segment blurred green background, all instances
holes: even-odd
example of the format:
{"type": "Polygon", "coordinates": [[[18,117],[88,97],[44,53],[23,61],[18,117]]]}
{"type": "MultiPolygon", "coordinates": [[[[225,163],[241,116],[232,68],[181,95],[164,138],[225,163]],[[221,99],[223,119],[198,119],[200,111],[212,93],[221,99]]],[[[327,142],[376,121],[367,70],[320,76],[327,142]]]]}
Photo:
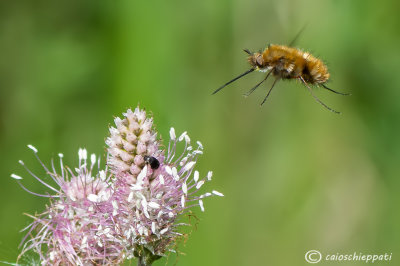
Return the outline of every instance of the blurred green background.
{"type": "MultiPolygon", "coordinates": [[[[35,191],[44,192],[44,188],[24,171],[17,161],[21,159],[33,170],[40,173],[42,169],[25,145],[32,144],[39,149],[39,155],[47,163],[60,152],[64,152],[66,165],[77,165],[77,148],[86,147],[91,153],[104,154],[106,136],[113,117],[138,104],[153,112],[156,125],[162,136],[167,140],[169,127],[174,126],[178,133],[187,130],[192,139],[202,141],[205,151],[198,164],[200,172],[214,171],[213,181],[207,188],[222,191],[226,197],[205,200],[206,213],[196,210],[201,221],[198,228],[180,250],[187,254],[179,256],[177,265],[307,265],[303,255],[310,249],[318,249],[324,254],[352,254],[357,251],[366,254],[394,253],[390,265],[400,265],[400,178],[400,76],[397,72],[400,66],[400,22],[398,1],[294,0],[266,1],[257,0],[147,1],[78,1],[20,0],[0,2],[0,202],[0,260],[14,262],[19,252],[17,248],[23,234],[18,232],[31,221],[23,213],[42,212],[47,200],[26,193],[9,177],[12,172],[25,177],[24,184],[35,191]],[[257,50],[271,43],[288,44],[304,25],[308,25],[295,45],[323,59],[331,71],[331,88],[353,94],[348,98],[319,89],[315,92],[325,103],[344,114],[335,115],[316,103],[305,88],[297,82],[279,82],[264,107],[258,106],[271,84],[271,79],[247,99],[241,96],[265,76],[260,73],[253,73],[212,96],[211,91],[249,68],[242,48],[257,50]]],[[[176,256],[171,254],[166,264],[174,265],[176,256]]],[[[162,259],[154,265],[164,265],[166,260],[162,259]]],[[[343,262],[339,265],[365,265],[343,262]]]]}

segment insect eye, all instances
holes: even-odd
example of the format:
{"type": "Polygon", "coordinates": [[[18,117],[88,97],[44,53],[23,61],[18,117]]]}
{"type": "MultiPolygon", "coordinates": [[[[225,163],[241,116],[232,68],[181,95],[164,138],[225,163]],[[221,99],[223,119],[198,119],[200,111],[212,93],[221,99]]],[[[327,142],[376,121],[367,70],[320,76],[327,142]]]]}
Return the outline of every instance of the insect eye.
{"type": "Polygon", "coordinates": [[[263,66],[264,65],[264,61],[262,55],[261,54],[256,57],[256,61],[258,65],[259,66],[263,66]]]}

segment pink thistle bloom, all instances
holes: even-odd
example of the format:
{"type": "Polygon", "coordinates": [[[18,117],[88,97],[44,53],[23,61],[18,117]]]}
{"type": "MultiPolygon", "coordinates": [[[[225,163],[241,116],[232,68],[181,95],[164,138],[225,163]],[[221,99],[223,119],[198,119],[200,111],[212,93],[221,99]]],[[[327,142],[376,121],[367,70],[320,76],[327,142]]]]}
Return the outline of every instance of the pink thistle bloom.
{"type": "Polygon", "coordinates": [[[114,237],[115,229],[108,211],[112,209],[110,202],[112,191],[110,184],[110,176],[107,172],[107,168],[100,171],[100,160],[96,160],[96,156],[92,154],[88,163],[87,152],[84,148],[79,150],[79,167],[73,171],[63,165],[62,154],[59,154],[60,162],[60,175],[56,170],[52,161],[52,171],[44,165],[37,155],[37,149],[31,145],[27,146],[33,150],[36,157],[45,170],[47,175],[53,180],[56,186],[49,185],[32,172],[20,160],[20,164],[24,166],[28,173],[53,192],[52,194],[39,194],[31,191],[21,184],[22,177],[12,174],[11,176],[28,192],[35,195],[50,198],[50,202],[42,214],[31,216],[34,220],[31,224],[24,229],[27,233],[21,244],[25,243],[19,258],[30,249],[39,254],[42,265],[88,265],[101,264],[105,265],[114,264],[122,261],[121,252],[121,247],[114,237]],[[95,164],[99,170],[94,173],[95,164]]]}
{"type": "Polygon", "coordinates": [[[223,194],[216,191],[198,194],[202,186],[211,179],[212,175],[211,171],[201,178],[199,172],[194,170],[199,155],[203,154],[203,145],[198,141],[195,149],[191,144],[191,140],[185,131],[178,139],[172,127],[170,131],[170,140],[166,154],[159,149],[160,145],[156,139],[156,133],[152,126],[152,118],[147,118],[145,111],[137,109],[133,113],[130,109],[124,115],[124,119],[116,118],[115,121],[117,128],[110,128],[111,135],[107,140],[109,155],[108,164],[115,175],[116,181],[114,194],[112,198],[113,206],[113,216],[121,241],[125,245],[128,258],[135,256],[142,260],[142,265],[148,265],[162,256],[173,247],[176,242],[182,235],[177,229],[181,226],[186,224],[177,222],[179,218],[189,213],[190,208],[197,206],[204,212],[203,199],[210,196],[223,196],[223,194]],[[182,142],[184,146],[182,153],[177,154],[177,148],[182,142]]]}
{"type": "Polygon", "coordinates": [[[50,170],[44,165],[37,155],[37,149],[29,144],[28,147],[33,150],[36,157],[56,186],[48,184],[32,172],[20,161],[29,174],[50,190],[53,194],[41,194],[30,191],[22,185],[20,176],[14,174],[10,175],[20,184],[23,189],[34,195],[50,198],[50,203],[42,214],[31,216],[34,220],[26,229],[28,233],[23,240],[24,245],[20,257],[30,249],[38,253],[42,264],[47,265],[115,265],[133,257],[139,258],[139,265],[150,265],[154,261],[173,249],[178,239],[184,235],[179,231],[180,226],[189,225],[178,221],[183,217],[191,213],[190,208],[197,206],[204,212],[203,199],[210,196],[224,196],[215,190],[201,194],[199,191],[206,182],[211,181],[212,171],[203,177],[194,169],[198,158],[203,152],[203,145],[198,141],[195,148],[191,145],[191,141],[186,132],[176,137],[175,130],[171,127],[168,151],[164,150],[157,139],[157,133],[153,127],[153,119],[147,116],[145,111],[136,108],[134,112],[129,109],[124,115],[123,119],[115,118],[116,128],[110,128],[110,135],[106,142],[109,154],[107,161],[110,173],[107,168],[100,170],[100,163],[93,154],[89,161],[86,150],[79,149],[79,166],[73,171],[63,165],[62,154],[60,154],[60,175],[56,171],[53,161],[50,170]],[[179,145],[184,146],[182,152],[176,152],[179,145]],[[96,165],[97,171],[93,171],[96,165]]]}

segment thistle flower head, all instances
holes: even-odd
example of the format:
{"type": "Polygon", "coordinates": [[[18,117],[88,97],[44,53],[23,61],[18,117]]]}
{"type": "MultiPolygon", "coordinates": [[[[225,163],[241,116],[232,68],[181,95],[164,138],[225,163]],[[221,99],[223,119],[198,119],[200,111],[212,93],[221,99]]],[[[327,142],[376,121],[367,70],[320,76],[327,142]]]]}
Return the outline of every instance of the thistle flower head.
{"type": "Polygon", "coordinates": [[[53,191],[53,194],[38,194],[27,189],[21,182],[22,178],[14,174],[11,175],[21,186],[25,190],[35,195],[50,198],[50,202],[43,213],[35,216],[30,216],[35,220],[24,230],[28,231],[23,241],[27,240],[24,245],[23,250],[20,256],[30,249],[38,253],[42,264],[47,265],[91,265],[96,263],[109,264],[120,261],[121,248],[114,240],[112,222],[107,214],[107,209],[110,209],[109,199],[112,195],[112,190],[109,183],[110,179],[107,169],[94,171],[95,164],[99,167],[100,162],[93,153],[88,164],[87,153],[84,149],[79,149],[79,167],[73,171],[63,165],[62,154],[59,154],[60,160],[60,174],[57,173],[52,162],[52,172],[44,165],[37,155],[37,150],[32,146],[28,146],[34,151],[37,158],[50,178],[57,186],[50,185],[27,168],[21,160],[20,162],[32,176],[49,189],[53,191]],[[28,241],[27,236],[32,236],[28,241]]]}
{"type": "Polygon", "coordinates": [[[110,127],[110,135],[107,139],[106,142],[110,156],[108,160],[108,164],[113,174],[126,182],[131,184],[135,182],[137,176],[141,171],[145,165],[144,158],[145,155],[154,156],[162,160],[162,153],[159,149],[159,144],[156,138],[157,134],[153,128],[153,119],[146,117],[146,112],[136,107],[135,111],[128,109],[126,113],[123,114],[124,118],[122,119],[118,117],[114,119],[115,127],[110,127]]]}
{"type": "MultiPolygon", "coordinates": [[[[157,150],[160,144],[153,138],[146,143],[148,147],[157,147],[157,149],[152,149],[150,154],[155,160],[159,160],[159,165],[156,169],[140,160],[126,160],[118,165],[124,165],[124,169],[141,169],[138,173],[124,172],[122,177],[134,176],[127,179],[133,182],[121,182],[117,181],[113,198],[113,216],[120,233],[121,241],[126,245],[127,257],[144,255],[139,253],[144,249],[149,250],[153,256],[162,256],[175,244],[175,240],[183,235],[178,231],[179,227],[187,224],[177,222],[180,217],[188,213],[191,207],[198,206],[204,211],[203,199],[212,195],[223,196],[220,192],[214,191],[202,194],[197,194],[204,183],[211,180],[212,172],[201,178],[199,172],[194,170],[199,155],[203,154],[203,145],[198,141],[195,148],[191,145],[191,141],[186,132],[176,139],[175,130],[171,127],[170,134],[170,140],[167,151],[157,150]],[[178,154],[177,146],[184,144],[183,152],[178,154]],[[165,158],[160,154],[166,154],[165,158]]],[[[116,162],[121,160],[121,150],[117,153],[110,153],[115,146],[109,148],[110,154],[109,165],[113,167],[114,171],[118,168],[116,162]]],[[[111,128],[110,140],[116,136],[136,134],[125,130],[129,127],[123,126],[123,133],[111,128]]],[[[141,121],[151,121],[151,117],[146,119],[141,115],[141,121]]],[[[135,113],[144,114],[136,109],[135,113]]],[[[116,123],[120,123],[121,119],[116,119],[116,123]]],[[[145,152],[140,156],[149,156],[145,152]]],[[[154,130],[151,135],[156,136],[154,130]]]]}

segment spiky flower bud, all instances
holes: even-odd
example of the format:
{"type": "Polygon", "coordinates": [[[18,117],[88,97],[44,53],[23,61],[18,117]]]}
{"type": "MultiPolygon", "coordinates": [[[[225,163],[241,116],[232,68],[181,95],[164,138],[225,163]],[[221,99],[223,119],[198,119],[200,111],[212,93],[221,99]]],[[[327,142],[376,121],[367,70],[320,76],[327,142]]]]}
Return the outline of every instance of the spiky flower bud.
{"type": "Polygon", "coordinates": [[[151,156],[160,157],[159,144],[156,138],[157,134],[153,127],[153,119],[146,116],[146,111],[136,108],[134,112],[129,108],[122,119],[118,117],[114,119],[115,127],[110,127],[110,135],[106,141],[109,153],[108,164],[112,173],[119,178],[130,184],[135,183],[137,177],[145,165],[144,156],[151,156]]]}

